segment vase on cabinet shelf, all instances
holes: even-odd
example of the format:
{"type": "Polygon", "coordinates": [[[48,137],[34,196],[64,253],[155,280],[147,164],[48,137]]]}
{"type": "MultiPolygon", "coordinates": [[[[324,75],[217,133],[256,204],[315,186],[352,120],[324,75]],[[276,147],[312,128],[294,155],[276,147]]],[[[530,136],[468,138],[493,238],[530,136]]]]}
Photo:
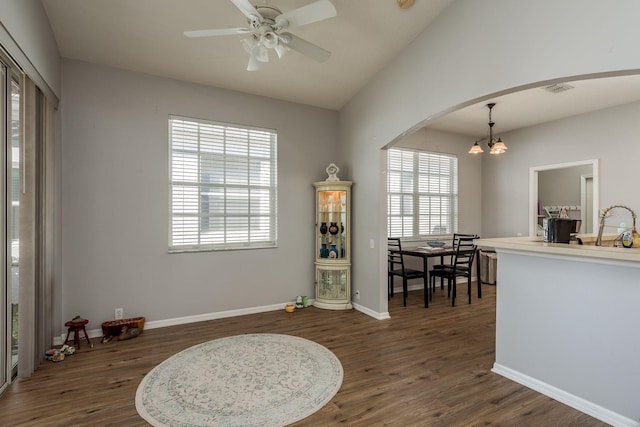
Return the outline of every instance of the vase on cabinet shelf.
{"type": "Polygon", "coordinates": [[[337,222],[331,222],[328,230],[331,235],[337,235],[339,230],[338,225],[337,227],[337,222]]]}
{"type": "Polygon", "coordinates": [[[331,244],[330,247],[329,251],[328,251],[330,260],[331,259],[337,259],[338,257],[338,252],[337,248],[335,244],[331,244]]]}
{"type": "Polygon", "coordinates": [[[329,256],[329,252],[325,243],[323,243],[321,244],[320,253],[320,257],[323,258],[328,258],[329,256]]]}
{"type": "Polygon", "coordinates": [[[320,226],[320,233],[325,236],[328,230],[327,224],[326,222],[322,222],[320,226]]]}

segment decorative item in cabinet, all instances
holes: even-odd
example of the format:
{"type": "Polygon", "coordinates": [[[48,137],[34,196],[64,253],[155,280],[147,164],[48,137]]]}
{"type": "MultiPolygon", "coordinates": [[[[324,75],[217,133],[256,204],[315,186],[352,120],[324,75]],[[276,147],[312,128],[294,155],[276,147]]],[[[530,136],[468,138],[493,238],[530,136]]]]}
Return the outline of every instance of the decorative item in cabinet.
{"type": "Polygon", "coordinates": [[[315,295],[314,306],[321,308],[338,310],[351,309],[350,272],[351,265],[350,240],[350,202],[352,181],[340,181],[337,176],[339,169],[332,163],[327,169],[328,177],[326,181],[315,182],[316,198],[315,243],[316,250],[315,271],[315,295]]]}

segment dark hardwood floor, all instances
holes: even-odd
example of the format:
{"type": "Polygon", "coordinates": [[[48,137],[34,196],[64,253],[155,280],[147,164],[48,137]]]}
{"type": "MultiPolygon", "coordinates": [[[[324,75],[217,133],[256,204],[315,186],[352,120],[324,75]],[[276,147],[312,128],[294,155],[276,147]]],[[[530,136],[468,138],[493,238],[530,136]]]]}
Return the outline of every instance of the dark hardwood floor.
{"type": "Polygon", "coordinates": [[[311,307],[289,314],[285,310],[145,331],[142,335],[132,340],[102,344],[96,338],[94,350],[84,345],[79,352],[59,363],[43,361],[32,378],[17,380],[0,398],[0,426],[143,426],[148,425],[135,411],[134,397],[138,384],[147,372],[173,354],[198,343],[227,336],[246,333],[279,333],[300,336],[317,342],[332,350],[340,359],[344,368],[344,381],[341,389],[329,404],[313,415],[295,424],[299,426],[462,426],[485,425],[508,426],[599,426],[606,425],[569,407],[490,372],[494,359],[495,325],[495,287],[484,284],[482,300],[474,296],[471,306],[466,303],[466,286],[459,285],[457,306],[452,308],[445,292],[437,290],[429,309],[422,308],[422,291],[411,291],[407,307],[402,307],[402,297],[398,294],[390,303],[391,320],[377,321],[357,311],[328,311],[311,307]]]}

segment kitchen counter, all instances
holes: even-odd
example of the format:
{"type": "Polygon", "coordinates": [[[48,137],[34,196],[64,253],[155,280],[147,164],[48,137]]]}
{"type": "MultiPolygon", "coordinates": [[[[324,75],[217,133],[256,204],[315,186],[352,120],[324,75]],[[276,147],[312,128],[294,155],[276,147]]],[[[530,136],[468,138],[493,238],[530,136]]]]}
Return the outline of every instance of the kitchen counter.
{"type": "Polygon", "coordinates": [[[478,246],[495,248],[498,257],[496,305],[496,358],[492,371],[615,426],[640,426],[640,280],[640,249],[582,245],[545,243],[538,237],[479,239],[478,246]]]}
{"type": "MultiPolygon", "coordinates": [[[[480,247],[492,247],[496,249],[509,250],[514,250],[554,256],[565,256],[585,258],[585,261],[589,260],[592,262],[614,261],[629,262],[640,268],[640,248],[629,248],[606,246],[596,246],[590,243],[595,242],[596,235],[580,235],[585,245],[557,243],[544,243],[542,237],[519,237],[479,239],[477,242],[480,247]]],[[[605,237],[604,243],[611,242],[617,235],[610,235],[605,237]]]]}

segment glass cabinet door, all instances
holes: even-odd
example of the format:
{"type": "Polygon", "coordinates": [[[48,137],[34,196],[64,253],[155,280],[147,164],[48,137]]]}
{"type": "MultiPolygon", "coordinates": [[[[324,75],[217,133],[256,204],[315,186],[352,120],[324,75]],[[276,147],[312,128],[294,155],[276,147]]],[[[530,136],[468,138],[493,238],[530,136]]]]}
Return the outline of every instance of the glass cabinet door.
{"type": "Polygon", "coordinates": [[[333,300],[347,300],[347,274],[348,270],[346,268],[340,269],[327,269],[317,268],[317,294],[315,298],[333,300]]]}
{"type": "Polygon", "coordinates": [[[317,217],[317,241],[319,246],[316,252],[316,258],[333,259],[344,259],[348,257],[347,249],[346,229],[347,225],[347,191],[341,190],[331,190],[329,191],[318,191],[317,194],[318,199],[316,204],[318,208],[317,217]]]}

